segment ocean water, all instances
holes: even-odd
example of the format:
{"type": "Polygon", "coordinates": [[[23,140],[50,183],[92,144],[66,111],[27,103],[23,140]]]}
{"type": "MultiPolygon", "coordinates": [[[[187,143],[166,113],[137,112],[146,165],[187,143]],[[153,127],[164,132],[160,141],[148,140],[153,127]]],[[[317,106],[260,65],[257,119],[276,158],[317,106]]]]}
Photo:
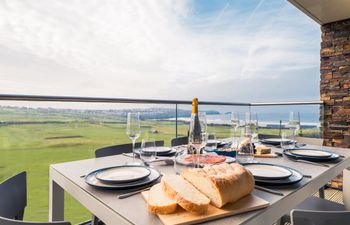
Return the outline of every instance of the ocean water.
{"type": "MultiPolygon", "coordinates": [[[[259,126],[263,127],[271,125],[279,125],[280,123],[285,124],[288,122],[289,118],[289,112],[283,113],[284,112],[280,112],[276,113],[258,113],[258,118],[259,126]]],[[[305,113],[300,112],[300,122],[302,126],[311,126],[320,127],[320,114],[318,113],[305,112],[305,113]]],[[[230,124],[231,115],[229,114],[217,114],[215,115],[207,115],[207,123],[210,124],[230,124]]],[[[177,120],[187,122],[191,119],[187,117],[181,117],[177,120]]],[[[241,122],[243,122],[245,118],[244,114],[239,115],[241,122]]],[[[175,118],[171,118],[168,120],[175,120],[175,118]]]]}

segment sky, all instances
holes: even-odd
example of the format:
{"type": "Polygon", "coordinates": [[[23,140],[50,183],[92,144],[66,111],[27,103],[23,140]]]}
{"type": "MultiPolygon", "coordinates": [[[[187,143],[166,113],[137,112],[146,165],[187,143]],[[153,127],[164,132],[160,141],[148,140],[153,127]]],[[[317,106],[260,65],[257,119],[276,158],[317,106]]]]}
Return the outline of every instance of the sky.
{"type": "Polygon", "coordinates": [[[320,26],[285,0],[149,0],[145,1],[139,0],[0,0],[0,94],[24,94],[101,97],[189,100],[196,96],[201,100],[210,101],[253,102],[307,100],[319,100],[319,72],[320,26]]]}

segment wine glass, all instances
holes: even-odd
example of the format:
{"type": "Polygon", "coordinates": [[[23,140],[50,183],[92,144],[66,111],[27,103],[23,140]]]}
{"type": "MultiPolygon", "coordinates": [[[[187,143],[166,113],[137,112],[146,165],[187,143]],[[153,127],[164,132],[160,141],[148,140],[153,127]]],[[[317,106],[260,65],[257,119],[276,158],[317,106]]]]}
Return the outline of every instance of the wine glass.
{"type": "Polygon", "coordinates": [[[258,136],[258,118],[257,113],[246,112],[245,117],[246,115],[245,124],[245,133],[250,136],[252,141],[255,140],[258,136]]]}
{"type": "Polygon", "coordinates": [[[129,138],[131,139],[132,143],[133,158],[132,163],[128,163],[131,164],[140,164],[135,162],[135,144],[136,140],[141,134],[140,117],[140,113],[129,112],[127,115],[127,128],[126,132],[129,138]]]}
{"type": "Polygon", "coordinates": [[[206,114],[203,112],[201,112],[197,114],[192,114],[190,123],[189,136],[189,154],[196,154],[197,156],[192,158],[196,160],[197,161],[193,163],[198,167],[199,165],[199,156],[202,152],[203,148],[206,146],[207,140],[207,131],[206,114]]]}
{"type": "Polygon", "coordinates": [[[240,125],[239,116],[237,112],[231,112],[231,120],[230,120],[233,131],[233,136],[237,136],[236,135],[237,130],[240,125]]]}
{"type": "Polygon", "coordinates": [[[297,133],[297,132],[300,128],[300,117],[299,112],[295,112],[291,111],[289,114],[289,120],[287,124],[287,128],[288,126],[292,131],[291,139],[292,139],[294,146],[295,144],[295,137],[297,133]]]}
{"type": "Polygon", "coordinates": [[[141,160],[143,161],[145,165],[149,165],[153,161],[156,159],[156,150],[155,139],[151,138],[153,139],[142,139],[141,145],[140,156],[141,160]]]}

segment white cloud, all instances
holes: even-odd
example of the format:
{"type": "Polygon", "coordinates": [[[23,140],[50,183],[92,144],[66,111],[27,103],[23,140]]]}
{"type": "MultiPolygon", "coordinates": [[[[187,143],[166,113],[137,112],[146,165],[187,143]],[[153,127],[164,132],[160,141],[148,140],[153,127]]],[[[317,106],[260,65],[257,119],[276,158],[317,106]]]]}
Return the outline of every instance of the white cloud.
{"type": "Polygon", "coordinates": [[[224,10],[204,18],[195,15],[194,2],[182,0],[149,0],[145,1],[133,0],[77,0],[71,1],[57,0],[53,1],[37,0],[0,0],[0,49],[5,49],[0,56],[0,78],[2,83],[0,92],[6,93],[123,97],[144,98],[189,99],[196,95],[204,99],[221,100],[239,99],[243,101],[264,98],[270,99],[277,95],[284,98],[305,97],[318,98],[318,91],[307,89],[307,85],[313,85],[318,78],[319,48],[319,33],[317,25],[310,21],[290,5],[281,2],[276,8],[267,9],[261,6],[268,3],[261,0],[253,11],[248,12],[228,4],[224,10]],[[240,93],[245,93],[250,83],[258,82],[265,89],[273,89],[276,82],[306,74],[312,74],[301,82],[305,90],[295,96],[276,92],[268,93],[261,90],[264,95],[256,95],[260,92],[250,93],[255,96],[240,96],[240,93]]]}

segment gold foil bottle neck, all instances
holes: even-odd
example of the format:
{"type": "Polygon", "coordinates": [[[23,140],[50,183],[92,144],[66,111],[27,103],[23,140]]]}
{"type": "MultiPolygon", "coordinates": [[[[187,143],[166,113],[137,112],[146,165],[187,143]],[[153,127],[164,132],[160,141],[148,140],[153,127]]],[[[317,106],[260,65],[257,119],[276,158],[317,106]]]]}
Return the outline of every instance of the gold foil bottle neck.
{"type": "Polygon", "coordinates": [[[196,98],[193,98],[192,103],[192,114],[198,114],[198,98],[194,97],[196,98]]]}

